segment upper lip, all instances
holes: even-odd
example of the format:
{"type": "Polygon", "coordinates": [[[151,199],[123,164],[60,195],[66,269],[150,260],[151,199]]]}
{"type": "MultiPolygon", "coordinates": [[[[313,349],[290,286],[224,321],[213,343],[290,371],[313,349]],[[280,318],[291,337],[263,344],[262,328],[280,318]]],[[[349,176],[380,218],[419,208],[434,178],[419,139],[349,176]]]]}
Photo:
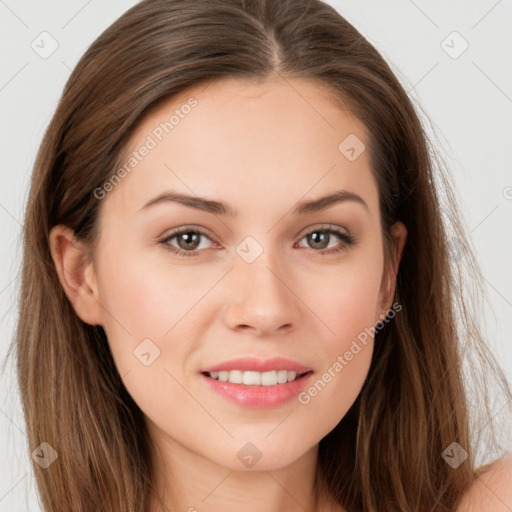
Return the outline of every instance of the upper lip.
{"type": "Polygon", "coordinates": [[[299,375],[313,370],[311,368],[303,365],[295,361],[284,358],[278,357],[264,360],[252,357],[242,357],[223,362],[215,365],[204,368],[199,372],[203,373],[219,371],[229,371],[234,370],[249,371],[266,372],[274,370],[283,370],[296,371],[299,375]]]}

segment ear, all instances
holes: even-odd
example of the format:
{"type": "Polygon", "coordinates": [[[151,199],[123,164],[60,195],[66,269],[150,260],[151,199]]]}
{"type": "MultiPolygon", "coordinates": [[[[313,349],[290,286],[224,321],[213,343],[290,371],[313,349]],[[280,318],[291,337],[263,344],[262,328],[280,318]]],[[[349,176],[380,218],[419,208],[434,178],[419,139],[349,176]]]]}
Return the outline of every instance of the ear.
{"type": "Polygon", "coordinates": [[[75,238],[73,230],[65,225],[59,225],[52,228],[49,238],[51,254],[62,286],[76,313],[83,321],[91,325],[101,325],[101,306],[99,299],[95,272],[92,262],[87,262],[87,252],[85,246],[75,238]]]}
{"type": "Polygon", "coordinates": [[[407,229],[402,222],[398,221],[391,227],[390,233],[392,238],[391,245],[391,261],[386,262],[385,268],[382,277],[380,293],[380,305],[382,308],[381,315],[377,321],[380,321],[390,308],[395,294],[396,282],[396,278],[406,241],[407,237],[407,229]]]}

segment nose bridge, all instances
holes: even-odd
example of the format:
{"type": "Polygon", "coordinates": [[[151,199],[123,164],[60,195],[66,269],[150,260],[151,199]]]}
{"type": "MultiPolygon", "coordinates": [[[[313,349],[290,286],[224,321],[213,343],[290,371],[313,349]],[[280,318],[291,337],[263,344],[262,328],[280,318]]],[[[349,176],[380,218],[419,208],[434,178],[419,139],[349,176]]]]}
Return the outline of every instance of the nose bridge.
{"type": "Polygon", "coordinates": [[[300,312],[298,302],[291,290],[292,284],[287,282],[290,278],[291,273],[286,271],[277,252],[277,248],[265,248],[260,244],[256,245],[255,240],[245,240],[237,247],[233,270],[230,274],[230,281],[228,303],[226,310],[226,321],[232,329],[241,326],[250,327],[261,333],[270,333],[284,326],[295,326],[300,312]]]}

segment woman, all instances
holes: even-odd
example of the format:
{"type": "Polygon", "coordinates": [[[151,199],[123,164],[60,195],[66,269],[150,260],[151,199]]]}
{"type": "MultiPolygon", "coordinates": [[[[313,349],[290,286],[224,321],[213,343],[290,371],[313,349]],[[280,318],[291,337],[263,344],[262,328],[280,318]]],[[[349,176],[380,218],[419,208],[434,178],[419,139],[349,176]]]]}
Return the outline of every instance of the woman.
{"type": "Polygon", "coordinates": [[[480,502],[494,510],[512,500],[508,487],[511,471],[505,459],[480,468],[477,461],[482,425],[472,426],[463,366],[462,341],[468,340],[489,372],[494,372],[508,399],[512,398],[506,379],[481,339],[460,290],[456,262],[449,255],[450,228],[461,244],[465,238],[440,168],[436,170],[422,126],[407,95],[379,53],[331,7],[319,1],[222,0],[213,2],[145,0],[128,11],[92,44],[71,75],[37,156],[25,222],[25,248],[17,346],[19,381],[30,442],[43,462],[34,466],[44,510],[105,511],[176,510],[463,511],[480,502]]]}

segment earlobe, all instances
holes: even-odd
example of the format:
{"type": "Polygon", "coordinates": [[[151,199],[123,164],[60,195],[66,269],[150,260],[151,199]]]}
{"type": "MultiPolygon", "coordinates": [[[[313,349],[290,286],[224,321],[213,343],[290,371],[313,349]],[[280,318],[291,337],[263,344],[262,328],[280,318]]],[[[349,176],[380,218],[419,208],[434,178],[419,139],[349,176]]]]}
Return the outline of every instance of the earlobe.
{"type": "Polygon", "coordinates": [[[100,316],[101,310],[96,281],[96,277],[92,263],[88,262],[86,256],[86,246],[75,238],[72,228],[62,225],[58,225],[51,229],[49,240],[51,253],[61,285],[77,314],[85,322],[92,325],[101,325],[100,316]]]}

